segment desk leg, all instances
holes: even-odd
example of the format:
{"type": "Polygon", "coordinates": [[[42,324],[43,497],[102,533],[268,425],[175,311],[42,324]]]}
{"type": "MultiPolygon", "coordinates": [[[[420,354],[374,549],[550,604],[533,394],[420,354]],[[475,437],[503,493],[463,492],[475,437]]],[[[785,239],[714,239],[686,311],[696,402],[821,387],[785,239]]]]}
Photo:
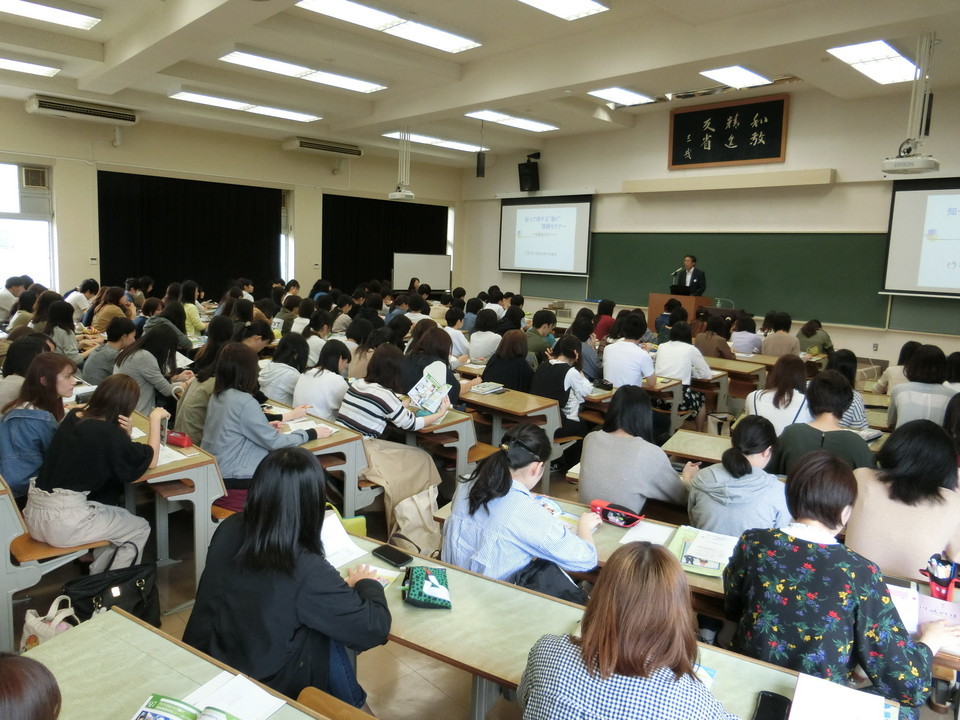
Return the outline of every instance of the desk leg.
{"type": "Polygon", "coordinates": [[[215,464],[211,464],[204,467],[195,475],[194,512],[195,564],[195,585],[198,586],[205,566],[207,551],[216,525],[211,518],[211,508],[214,501],[225,495],[225,490],[217,468],[215,464]]]}
{"type": "Polygon", "coordinates": [[[469,473],[469,450],[477,444],[475,431],[472,419],[468,419],[466,423],[461,427],[456,428],[458,433],[458,440],[455,446],[456,450],[456,474],[458,478],[469,473]]]}
{"type": "Polygon", "coordinates": [[[502,442],[503,430],[503,426],[502,417],[495,412],[491,412],[491,437],[493,445],[497,446],[502,442]]]}
{"type": "Polygon", "coordinates": [[[471,720],[484,720],[490,709],[499,697],[499,686],[491,680],[474,675],[472,679],[471,710],[471,720]]]}
{"type": "MultiPolygon", "coordinates": [[[[363,448],[362,441],[358,439],[344,448],[343,452],[345,459],[345,463],[343,467],[344,479],[344,517],[352,517],[356,515],[357,507],[357,497],[359,490],[359,474],[366,466],[366,459],[363,448]]],[[[408,433],[408,442],[412,435],[408,433]]]]}
{"type": "Polygon", "coordinates": [[[679,413],[679,407],[683,398],[683,386],[678,384],[671,389],[672,399],[670,414],[670,432],[673,433],[677,431],[682,423],[679,413]]]}
{"type": "Polygon", "coordinates": [[[181,562],[181,559],[175,559],[170,557],[169,545],[169,525],[170,503],[166,498],[157,496],[155,502],[155,520],[157,547],[157,561],[158,567],[163,567],[181,562]]]}
{"type": "Polygon", "coordinates": [[[757,386],[759,390],[765,389],[766,383],[766,368],[762,368],[757,371],[757,386]]]}
{"type": "Polygon", "coordinates": [[[729,376],[723,376],[719,378],[719,385],[717,399],[717,412],[728,412],[729,380],[729,376]]]}

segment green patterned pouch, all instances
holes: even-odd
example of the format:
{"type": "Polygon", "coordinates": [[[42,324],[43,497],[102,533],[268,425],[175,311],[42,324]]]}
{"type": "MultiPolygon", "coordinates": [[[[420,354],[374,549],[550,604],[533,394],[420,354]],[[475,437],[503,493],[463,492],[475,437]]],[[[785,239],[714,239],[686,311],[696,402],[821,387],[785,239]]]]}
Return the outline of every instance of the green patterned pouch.
{"type": "Polygon", "coordinates": [[[432,568],[421,566],[406,567],[402,590],[403,601],[414,606],[425,608],[448,609],[452,608],[447,580],[446,568],[432,568]]]}

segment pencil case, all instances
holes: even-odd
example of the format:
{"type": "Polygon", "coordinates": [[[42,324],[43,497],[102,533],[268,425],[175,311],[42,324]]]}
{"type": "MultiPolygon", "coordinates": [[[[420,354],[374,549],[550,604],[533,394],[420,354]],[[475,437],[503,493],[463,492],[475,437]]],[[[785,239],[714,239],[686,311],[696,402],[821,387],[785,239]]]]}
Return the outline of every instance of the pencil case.
{"type": "Polygon", "coordinates": [[[452,606],[445,568],[432,568],[421,566],[406,567],[401,593],[404,602],[416,607],[440,609],[451,609],[452,606]]]}

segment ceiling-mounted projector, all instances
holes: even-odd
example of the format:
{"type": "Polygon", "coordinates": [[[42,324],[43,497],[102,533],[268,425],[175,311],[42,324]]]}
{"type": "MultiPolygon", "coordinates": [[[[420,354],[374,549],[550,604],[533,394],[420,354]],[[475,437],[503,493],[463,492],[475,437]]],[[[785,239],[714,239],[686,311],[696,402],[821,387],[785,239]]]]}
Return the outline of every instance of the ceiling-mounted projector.
{"type": "Polygon", "coordinates": [[[396,190],[388,195],[388,199],[393,200],[414,200],[415,196],[414,192],[399,185],[396,190]]]}
{"type": "Polygon", "coordinates": [[[884,159],[881,164],[882,172],[888,174],[915,174],[939,171],[940,165],[939,161],[931,155],[921,154],[923,139],[929,135],[933,96],[931,89],[931,71],[933,51],[937,43],[935,33],[926,33],[918,37],[916,69],[912,85],[911,103],[908,117],[907,138],[899,145],[898,156],[884,159]]]}
{"type": "Polygon", "coordinates": [[[882,172],[888,174],[914,174],[939,171],[940,165],[939,161],[931,155],[918,155],[916,156],[901,156],[889,158],[882,161],[881,166],[882,172]]]}

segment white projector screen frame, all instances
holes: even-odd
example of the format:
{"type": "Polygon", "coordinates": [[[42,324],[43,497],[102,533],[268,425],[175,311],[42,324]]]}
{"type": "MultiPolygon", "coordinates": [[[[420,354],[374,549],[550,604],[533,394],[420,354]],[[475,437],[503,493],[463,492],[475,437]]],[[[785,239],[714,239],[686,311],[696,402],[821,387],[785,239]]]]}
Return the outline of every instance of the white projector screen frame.
{"type": "Polygon", "coordinates": [[[421,283],[429,284],[432,290],[450,291],[452,260],[451,255],[441,255],[402,253],[393,253],[393,288],[397,290],[405,290],[408,286],[411,277],[418,277],[421,283]]]}
{"type": "Polygon", "coordinates": [[[576,195],[572,196],[543,196],[503,199],[501,205],[499,267],[500,271],[584,277],[589,274],[589,253],[592,222],[592,195],[576,195]]]}

